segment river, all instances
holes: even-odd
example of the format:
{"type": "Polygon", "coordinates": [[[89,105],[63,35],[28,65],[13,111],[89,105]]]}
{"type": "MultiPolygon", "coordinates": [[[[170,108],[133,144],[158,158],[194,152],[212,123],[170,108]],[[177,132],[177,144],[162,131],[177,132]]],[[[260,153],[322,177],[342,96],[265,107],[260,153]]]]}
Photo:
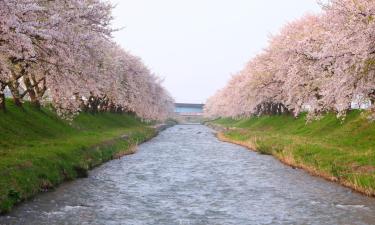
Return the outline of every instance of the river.
{"type": "Polygon", "coordinates": [[[140,145],[136,154],[112,161],[90,172],[89,177],[64,184],[52,192],[42,194],[18,207],[10,214],[0,217],[0,224],[26,224],[30,225],[53,224],[117,224],[233,224],[237,225],[244,224],[375,224],[375,199],[366,197],[338,185],[310,175],[303,171],[285,166],[272,157],[255,153],[240,146],[221,142],[216,139],[212,130],[202,125],[178,125],[160,133],[160,135],[148,142],[140,145]]]}

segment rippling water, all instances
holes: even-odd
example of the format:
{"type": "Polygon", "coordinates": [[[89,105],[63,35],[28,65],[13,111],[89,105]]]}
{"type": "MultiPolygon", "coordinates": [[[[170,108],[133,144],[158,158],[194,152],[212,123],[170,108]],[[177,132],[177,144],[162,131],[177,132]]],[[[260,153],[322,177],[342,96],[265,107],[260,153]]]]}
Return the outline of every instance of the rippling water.
{"type": "Polygon", "coordinates": [[[137,153],[108,163],[92,171],[89,177],[63,185],[54,192],[43,194],[15,209],[11,214],[0,218],[0,224],[132,224],[300,224],[375,224],[375,199],[362,196],[340,186],[309,175],[304,172],[283,165],[273,158],[252,152],[242,147],[218,141],[210,128],[198,125],[180,125],[166,130],[149,142],[141,145],[137,153]]]}

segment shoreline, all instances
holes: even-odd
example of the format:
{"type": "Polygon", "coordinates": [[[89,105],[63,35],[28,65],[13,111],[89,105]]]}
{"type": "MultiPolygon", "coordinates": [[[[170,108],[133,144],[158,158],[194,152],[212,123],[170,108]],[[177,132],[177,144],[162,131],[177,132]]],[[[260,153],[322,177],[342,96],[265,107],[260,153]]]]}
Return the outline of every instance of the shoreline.
{"type": "Polygon", "coordinates": [[[228,132],[240,132],[241,129],[233,127],[229,128],[216,123],[209,122],[205,124],[205,125],[216,131],[215,136],[221,141],[234,144],[239,145],[257,153],[271,155],[283,164],[293,168],[297,168],[302,170],[313,176],[320,177],[330,182],[333,182],[350,189],[355,192],[362,194],[369,197],[375,197],[375,189],[369,187],[365,188],[366,187],[361,186],[350,180],[343,178],[339,176],[334,176],[333,174],[302,162],[295,157],[292,153],[288,152],[289,148],[293,148],[292,144],[289,146],[285,146],[288,150],[283,152],[284,148],[279,151],[265,149],[261,149],[267,147],[268,148],[272,149],[273,146],[264,146],[263,143],[259,144],[259,140],[256,136],[252,136],[244,138],[244,140],[237,140],[228,136],[228,132]]]}
{"type": "MultiPolygon", "coordinates": [[[[351,190],[369,197],[375,197],[375,192],[371,193],[370,194],[367,190],[363,190],[352,184],[347,182],[343,182],[338,179],[337,178],[322,172],[320,172],[314,168],[298,164],[292,162],[287,158],[283,158],[276,155],[271,155],[285,165],[291,167],[295,169],[300,169],[304,171],[313,176],[320,177],[330,182],[336,183],[348,188],[352,189],[351,190]]],[[[249,145],[244,142],[239,142],[225,137],[225,134],[221,133],[217,133],[216,137],[221,141],[233,144],[239,145],[246,148],[251,151],[261,154],[261,153],[252,147],[254,145],[249,145]]]]}
{"type": "MultiPolygon", "coordinates": [[[[138,145],[148,141],[158,135],[159,131],[154,128],[146,127],[137,127],[135,132],[128,133],[120,137],[108,140],[102,142],[86,148],[83,151],[79,149],[72,149],[71,153],[77,157],[81,158],[78,163],[67,160],[66,163],[72,164],[71,167],[72,171],[67,171],[66,168],[61,168],[56,171],[60,176],[58,182],[43,178],[38,182],[41,186],[37,187],[31,183],[28,189],[33,190],[27,193],[22,193],[26,195],[26,196],[22,198],[18,196],[15,198],[11,195],[2,198],[0,202],[1,207],[0,210],[0,215],[5,215],[18,205],[27,200],[45,192],[52,191],[60,186],[62,184],[74,180],[87,177],[89,173],[89,171],[110,161],[122,158],[122,157],[136,153],[138,145]]],[[[54,162],[52,158],[48,163],[59,163],[56,161],[54,162]]],[[[10,193],[15,189],[9,187],[10,193]]],[[[39,166],[32,166],[35,167],[39,166]]]]}
{"type": "Polygon", "coordinates": [[[104,163],[136,152],[137,145],[151,139],[168,126],[159,124],[154,126],[143,122],[133,115],[113,113],[82,113],[72,121],[67,121],[60,118],[52,111],[46,108],[37,109],[26,103],[22,109],[10,104],[6,112],[0,112],[0,215],[10,212],[13,207],[37,195],[54,189],[64,182],[88,176],[88,171],[104,163]]]}

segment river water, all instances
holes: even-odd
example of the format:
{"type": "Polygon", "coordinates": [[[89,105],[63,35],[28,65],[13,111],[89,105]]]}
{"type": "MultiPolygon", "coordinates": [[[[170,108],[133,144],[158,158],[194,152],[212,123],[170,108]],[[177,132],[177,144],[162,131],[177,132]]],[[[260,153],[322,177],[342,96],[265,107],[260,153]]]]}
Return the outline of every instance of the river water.
{"type": "Polygon", "coordinates": [[[0,224],[26,224],[30,225],[53,224],[174,224],[333,224],[375,224],[375,200],[352,192],[348,189],[283,165],[272,157],[258,154],[236,145],[221,142],[216,139],[211,129],[200,125],[180,125],[168,129],[152,140],[139,146],[138,153],[108,163],[92,171],[89,177],[65,184],[53,192],[40,195],[34,199],[18,207],[10,214],[0,218],[0,224]]]}

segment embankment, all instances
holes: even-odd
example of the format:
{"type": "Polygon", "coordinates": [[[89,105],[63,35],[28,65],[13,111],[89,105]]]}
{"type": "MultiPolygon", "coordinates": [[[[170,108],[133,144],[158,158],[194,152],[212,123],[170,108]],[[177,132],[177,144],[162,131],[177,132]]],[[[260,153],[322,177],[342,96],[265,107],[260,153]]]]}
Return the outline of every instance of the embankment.
{"type": "Polygon", "coordinates": [[[273,155],[284,163],[294,167],[301,168],[313,174],[338,183],[370,196],[375,196],[375,122],[371,122],[367,119],[366,112],[354,111],[349,113],[344,121],[339,120],[333,115],[327,115],[320,120],[307,123],[304,114],[298,118],[294,118],[290,116],[265,116],[261,117],[237,120],[229,119],[219,119],[208,123],[208,125],[220,126],[223,130],[219,131],[218,136],[221,140],[242,145],[263,154],[268,154],[273,155]]]}
{"type": "Polygon", "coordinates": [[[63,182],[87,175],[88,170],[109,160],[133,153],[137,144],[153,137],[156,133],[156,129],[151,127],[132,116],[128,115],[107,113],[95,114],[82,113],[71,122],[64,121],[47,109],[38,110],[26,104],[22,110],[9,104],[7,112],[0,112],[0,213],[6,213],[16,204],[34,196],[40,192],[48,191],[63,182]]]}

